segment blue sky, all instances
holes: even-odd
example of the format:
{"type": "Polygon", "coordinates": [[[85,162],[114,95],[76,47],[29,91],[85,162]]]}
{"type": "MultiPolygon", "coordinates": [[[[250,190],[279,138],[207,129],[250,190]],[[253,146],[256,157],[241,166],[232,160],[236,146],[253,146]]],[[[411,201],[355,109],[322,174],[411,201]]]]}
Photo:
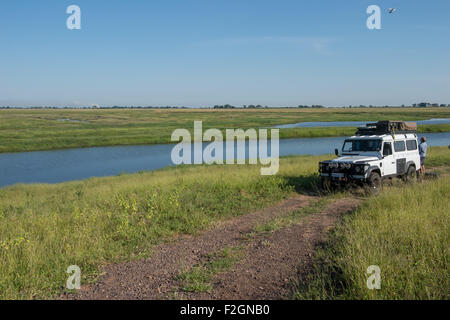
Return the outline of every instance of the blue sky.
{"type": "Polygon", "coordinates": [[[6,0],[0,2],[0,105],[50,105],[73,106],[97,104],[105,106],[116,105],[145,105],[210,106],[215,104],[289,106],[320,104],[331,106],[354,105],[400,105],[424,101],[450,103],[450,1],[386,0],[382,1],[288,0],[179,0],[122,0],[39,0],[6,0]],[[366,26],[366,8],[373,3],[382,8],[382,30],[368,30],[366,26]],[[66,25],[66,9],[71,3],[81,7],[81,30],[67,30],[66,25]],[[388,7],[398,8],[394,14],[387,14],[388,7]]]}

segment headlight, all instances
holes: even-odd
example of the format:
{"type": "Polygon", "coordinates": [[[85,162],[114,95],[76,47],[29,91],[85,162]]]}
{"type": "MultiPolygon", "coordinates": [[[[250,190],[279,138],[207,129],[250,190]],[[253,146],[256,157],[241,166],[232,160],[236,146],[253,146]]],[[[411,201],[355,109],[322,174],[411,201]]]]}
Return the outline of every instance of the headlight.
{"type": "Polygon", "coordinates": [[[349,169],[351,168],[351,164],[349,163],[341,163],[340,166],[342,169],[349,169]]]}
{"type": "Polygon", "coordinates": [[[366,172],[369,168],[370,166],[367,164],[357,164],[355,165],[354,166],[353,171],[358,174],[362,174],[366,172]]]}
{"type": "Polygon", "coordinates": [[[353,171],[356,173],[360,173],[360,174],[365,172],[369,169],[369,165],[367,164],[355,164],[353,168],[353,171]]]}
{"type": "Polygon", "coordinates": [[[320,162],[319,165],[319,172],[321,172],[328,171],[329,167],[328,163],[324,163],[320,162]]]}
{"type": "Polygon", "coordinates": [[[330,168],[338,168],[339,164],[335,162],[333,162],[329,164],[330,168]]]}

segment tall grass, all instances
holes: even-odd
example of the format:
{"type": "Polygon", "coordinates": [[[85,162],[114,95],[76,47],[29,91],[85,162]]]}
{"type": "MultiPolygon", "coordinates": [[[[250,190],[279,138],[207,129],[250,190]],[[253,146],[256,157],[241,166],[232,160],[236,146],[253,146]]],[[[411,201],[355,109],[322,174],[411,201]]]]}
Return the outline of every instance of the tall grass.
{"type": "Polygon", "coordinates": [[[407,188],[401,187],[386,188],[379,197],[369,199],[354,213],[345,217],[325,247],[319,251],[315,258],[315,264],[310,273],[300,279],[296,298],[303,299],[448,299],[450,286],[449,255],[449,243],[450,225],[449,217],[450,197],[450,179],[446,177],[440,180],[421,183],[407,188]],[[366,283],[368,278],[367,268],[372,265],[378,265],[381,270],[381,289],[369,290],[366,283]]]}
{"type": "Polygon", "coordinates": [[[427,151],[427,158],[425,162],[425,166],[427,167],[432,166],[430,167],[437,166],[450,166],[450,148],[446,147],[430,147],[427,151]]]}
{"type": "Polygon", "coordinates": [[[193,234],[210,226],[218,221],[250,212],[255,209],[266,206],[287,196],[299,188],[310,188],[316,179],[313,174],[317,167],[317,161],[325,157],[298,157],[282,159],[280,176],[260,177],[259,166],[187,166],[137,174],[103,178],[97,178],[53,185],[21,185],[0,189],[0,299],[23,299],[52,297],[63,290],[67,276],[66,271],[69,265],[77,265],[82,269],[82,282],[94,280],[101,265],[112,262],[125,261],[147,257],[151,254],[152,246],[167,240],[178,234],[193,234]]]}

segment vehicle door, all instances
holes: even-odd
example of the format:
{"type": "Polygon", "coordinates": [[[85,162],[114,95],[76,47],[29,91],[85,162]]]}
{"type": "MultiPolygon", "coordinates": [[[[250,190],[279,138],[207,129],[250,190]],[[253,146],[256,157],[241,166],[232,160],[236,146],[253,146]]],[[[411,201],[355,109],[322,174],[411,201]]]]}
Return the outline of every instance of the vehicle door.
{"type": "Polygon", "coordinates": [[[384,176],[394,174],[396,173],[396,163],[393,152],[392,143],[390,142],[384,142],[383,145],[383,151],[382,168],[382,175],[384,176]]]}
{"type": "Polygon", "coordinates": [[[406,173],[406,148],[405,141],[403,140],[398,140],[394,141],[394,157],[396,164],[396,173],[400,175],[406,173]]]}
{"type": "Polygon", "coordinates": [[[416,166],[416,168],[419,168],[419,164],[420,160],[418,150],[417,140],[415,139],[409,139],[406,141],[407,155],[407,160],[406,158],[407,163],[413,161],[416,166]]]}

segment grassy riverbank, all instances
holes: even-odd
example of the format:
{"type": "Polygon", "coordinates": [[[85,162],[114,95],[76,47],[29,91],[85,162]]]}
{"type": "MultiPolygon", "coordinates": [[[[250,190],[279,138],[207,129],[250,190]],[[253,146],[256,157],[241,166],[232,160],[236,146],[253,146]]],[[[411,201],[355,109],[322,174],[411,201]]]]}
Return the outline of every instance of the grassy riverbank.
{"type": "Polygon", "coordinates": [[[450,179],[446,177],[436,181],[429,181],[407,187],[390,187],[378,197],[369,199],[355,212],[345,217],[325,247],[315,255],[315,265],[310,273],[300,280],[296,298],[301,299],[448,299],[449,287],[449,269],[450,257],[448,252],[450,228],[448,209],[450,205],[450,179]],[[369,290],[366,283],[369,276],[366,272],[370,265],[379,266],[381,273],[381,289],[369,290]]]}
{"type": "Polygon", "coordinates": [[[436,180],[429,180],[406,187],[402,186],[385,188],[380,196],[368,199],[353,213],[344,217],[322,249],[317,252],[314,258],[314,264],[309,273],[299,280],[295,297],[301,299],[449,299],[449,269],[450,257],[448,249],[450,242],[450,218],[448,211],[450,204],[450,180],[448,173],[450,162],[450,150],[444,147],[431,149],[427,165],[443,166],[440,170],[447,174],[436,180]],[[367,268],[372,265],[379,266],[381,273],[381,289],[369,290],[367,286],[367,268]]]}
{"type": "MultiPolygon", "coordinates": [[[[233,109],[229,110],[197,109],[91,109],[84,110],[68,109],[50,109],[46,110],[34,109],[0,109],[0,152],[13,152],[101,146],[147,144],[170,143],[170,137],[174,129],[181,128],[192,130],[194,120],[202,120],[204,129],[213,128],[223,129],[230,128],[252,128],[271,127],[276,125],[309,121],[369,121],[398,119],[407,120],[421,120],[433,118],[450,118],[450,108],[359,108],[345,109],[339,108],[317,109],[282,108],[284,109],[233,109]]],[[[355,128],[332,128],[293,128],[280,130],[280,138],[336,136],[346,136],[354,134],[355,128]]],[[[439,132],[450,131],[450,125],[428,125],[419,127],[419,132],[439,132]]]]}
{"type": "Polygon", "coordinates": [[[316,179],[311,175],[316,169],[318,160],[325,157],[296,157],[282,160],[280,176],[262,177],[258,166],[200,166],[180,167],[157,171],[103,178],[97,178],[54,185],[21,185],[0,189],[0,299],[48,297],[59,292],[65,285],[68,265],[77,265],[81,267],[84,282],[95,277],[99,266],[109,262],[139,259],[149,255],[153,245],[179,234],[191,234],[206,228],[217,221],[248,213],[257,208],[264,207],[290,195],[295,187],[306,187],[316,179]]]}
{"type": "MultiPolygon", "coordinates": [[[[260,176],[259,166],[240,165],[230,166],[184,166],[156,171],[48,185],[44,184],[18,185],[0,189],[0,299],[25,299],[50,297],[63,291],[68,275],[65,270],[71,265],[81,266],[83,284],[94,279],[102,265],[113,262],[134,260],[149,256],[153,246],[180,234],[193,234],[225,219],[248,213],[258,208],[264,207],[291,195],[294,191],[303,192],[315,187],[317,180],[317,162],[330,156],[295,156],[281,159],[279,175],[275,176],[260,176]]],[[[450,151],[446,148],[430,148],[429,163],[436,161],[444,165],[450,165],[450,151]]],[[[441,191],[430,199],[437,202],[429,208],[439,207],[448,204],[448,188],[446,194],[441,191]]],[[[405,241],[414,244],[425,236],[415,236],[411,233],[405,233],[405,241]]],[[[385,211],[383,202],[375,202],[372,207],[388,212],[393,204],[389,201],[385,211]]],[[[402,231],[401,224],[393,224],[388,231],[401,237],[395,229],[402,231]]],[[[422,184],[410,190],[411,197],[420,195],[422,184]]],[[[423,222],[428,231],[441,232],[441,228],[432,228],[431,222],[423,222]]],[[[428,215],[437,215],[440,211],[434,213],[412,201],[428,215]]],[[[361,238],[363,244],[368,247],[371,243],[361,238]]],[[[424,198],[424,205],[432,204],[424,198]]],[[[360,219],[364,220],[364,214],[359,214],[360,219]]],[[[442,240],[440,235],[435,235],[436,239],[442,240]]]]}
{"type": "MultiPolygon", "coordinates": [[[[356,130],[355,127],[324,127],[322,128],[298,128],[280,129],[280,138],[304,138],[327,137],[340,137],[350,136],[354,135],[356,130]]],[[[446,132],[450,132],[450,124],[440,124],[438,125],[418,125],[418,130],[416,131],[420,134],[433,133],[446,132]]]]}

